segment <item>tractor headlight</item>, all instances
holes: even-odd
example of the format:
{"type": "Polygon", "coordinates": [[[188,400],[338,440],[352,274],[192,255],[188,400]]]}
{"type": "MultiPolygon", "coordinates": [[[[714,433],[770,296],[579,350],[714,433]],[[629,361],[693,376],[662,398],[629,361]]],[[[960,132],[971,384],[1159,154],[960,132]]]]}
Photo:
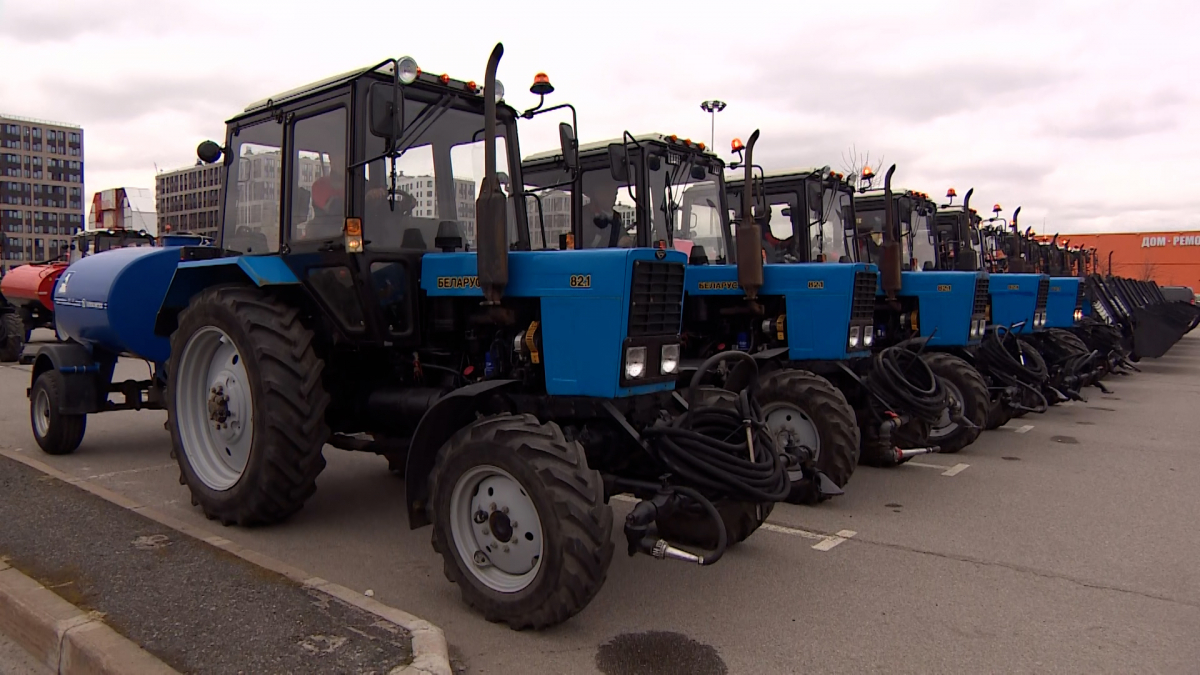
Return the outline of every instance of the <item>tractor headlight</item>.
{"type": "Polygon", "coordinates": [[[985,319],[978,319],[978,328],[977,333],[978,337],[982,338],[986,332],[987,323],[985,319]]]}
{"type": "Polygon", "coordinates": [[[636,379],[641,377],[645,374],[646,366],[646,347],[642,346],[627,348],[625,354],[625,374],[628,379],[636,379]]]}
{"type": "Polygon", "coordinates": [[[411,84],[416,80],[419,73],[419,68],[415,60],[412,57],[406,56],[398,59],[398,78],[401,83],[406,85],[411,84]]]}
{"type": "Polygon", "coordinates": [[[1073,318],[1075,322],[1081,321],[1083,317],[1083,313],[1081,309],[1076,309],[1074,312],[1073,318]]]}
{"type": "Polygon", "coordinates": [[[849,329],[849,335],[848,344],[851,349],[857,349],[860,343],[860,334],[861,328],[858,326],[851,326],[849,329]]]}
{"type": "Polygon", "coordinates": [[[660,368],[661,374],[672,374],[677,372],[679,363],[680,349],[680,345],[676,344],[662,346],[660,357],[660,368]]]}
{"type": "Polygon", "coordinates": [[[969,332],[969,339],[974,339],[978,337],[978,322],[973,319],[970,323],[969,332]]]}
{"type": "Polygon", "coordinates": [[[873,343],[874,335],[874,330],[873,325],[869,327],[864,327],[863,332],[863,343],[865,347],[871,347],[873,343]]]}

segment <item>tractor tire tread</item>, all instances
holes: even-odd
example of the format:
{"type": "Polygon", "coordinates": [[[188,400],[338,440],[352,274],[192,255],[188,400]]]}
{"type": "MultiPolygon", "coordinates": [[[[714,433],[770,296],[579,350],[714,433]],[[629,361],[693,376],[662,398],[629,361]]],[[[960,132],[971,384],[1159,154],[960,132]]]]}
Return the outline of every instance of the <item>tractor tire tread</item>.
{"type": "Polygon", "coordinates": [[[63,414],[57,408],[62,400],[65,384],[62,374],[55,370],[48,370],[39,375],[32,388],[30,397],[31,423],[34,410],[33,404],[41,389],[45,390],[51,403],[51,417],[49,430],[45,437],[40,437],[34,431],[35,441],[46,454],[58,456],[71,454],[79,447],[86,432],[86,414],[63,414]]]}
{"type": "MultiPolygon", "coordinates": [[[[316,489],[316,479],[326,466],[322,447],[332,432],[325,421],[325,411],[331,401],[320,378],[325,365],[312,348],[313,334],[300,320],[298,310],[278,303],[262,290],[246,286],[231,285],[214,287],[201,292],[179,315],[179,327],[185,326],[196,316],[202,316],[214,305],[235,316],[241,330],[250,339],[238,348],[251,351],[243,357],[253,359],[259,370],[258,392],[269,415],[257,429],[264,432],[264,440],[255,442],[253,450],[265,453],[257,486],[248,491],[245,499],[223,502],[202,498],[198,500],[206,516],[225,525],[256,526],[281,522],[297,512],[316,489]]],[[[186,459],[181,447],[175,447],[181,468],[186,459]]],[[[173,339],[172,354],[181,353],[183,345],[173,339]]],[[[173,395],[169,399],[168,414],[174,418],[173,395]]],[[[178,432],[172,430],[173,442],[178,446],[178,432]]]]}
{"type": "MultiPolygon", "coordinates": [[[[433,547],[443,557],[445,577],[459,585],[464,602],[482,613],[488,621],[505,623],[515,630],[537,630],[562,623],[585,608],[595,596],[605,580],[616,548],[611,540],[615,517],[605,501],[604,486],[599,472],[589,468],[582,446],[577,441],[568,441],[559,426],[553,422],[541,423],[535,416],[502,414],[483,418],[458,432],[440,449],[430,478],[430,516],[433,523],[433,547]],[[452,476],[443,475],[453,459],[468,448],[479,445],[505,448],[505,456],[527,466],[541,483],[539,487],[551,503],[551,513],[543,513],[543,531],[549,532],[546,521],[553,517],[558,523],[560,541],[553,543],[562,553],[557,579],[546,579],[551,586],[515,604],[497,601],[475,586],[468,573],[459,568],[457,549],[436,513],[440,491],[453,489],[452,476]]],[[[543,573],[555,573],[550,568],[543,568],[543,573]]],[[[545,545],[550,545],[549,537],[544,535],[545,545]]]]}
{"type": "Polygon", "coordinates": [[[937,442],[941,453],[953,454],[972,444],[987,425],[991,406],[989,393],[986,382],[976,368],[964,359],[951,354],[936,352],[927,352],[922,356],[935,374],[947,380],[952,380],[954,385],[969,401],[964,401],[963,416],[975,425],[974,429],[961,426],[952,435],[937,442]]]}
{"type": "Polygon", "coordinates": [[[854,410],[840,390],[822,376],[806,370],[786,368],[772,371],[760,378],[757,399],[764,408],[773,400],[787,400],[803,408],[810,419],[819,424],[818,431],[822,434],[820,454],[816,466],[839,487],[845,487],[859,462],[861,449],[861,433],[854,410]]]}
{"type": "Polygon", "coordinates": [[[18,360],[25,344],[27,341],[24,323],[20,315],[13,311],[5,311],[0,317],[0,358],[0,362],[14,362],[18,360]]]}

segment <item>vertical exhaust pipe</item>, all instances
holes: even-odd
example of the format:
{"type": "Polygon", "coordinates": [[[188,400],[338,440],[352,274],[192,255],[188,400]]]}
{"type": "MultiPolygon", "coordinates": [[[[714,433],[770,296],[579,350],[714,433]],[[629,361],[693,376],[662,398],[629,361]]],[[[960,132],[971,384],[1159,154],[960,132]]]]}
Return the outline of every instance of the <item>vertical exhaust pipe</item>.
{"type": "Polygon", "coordinates": [[[1026,262],[1022,256],[1022,249],[1024,248],[1018,226],[1019,215],[1021,208],[1020,206],[1014,211],[1011,226],[1013,233],[1013,242],[1008,264],[1008,271],[1015,273],[1024,273],[1026,262]]]}
{"type": "Polygon", "coordinates": [[[738,283],[744,291],[746,299],[752,302],[757,299],[757,295],[763,284],[762,231],[753,214],[754,198],[753,149],[760,132],[755,129],[745,146],[744,177],[744,189],[742,195],[742,217],[737,230],[737,239],[736,246],[738,283]]]}
{"type": "Polygon", "coordinates": [[[509,280],[508,269],[508,229],[506,225],[506,201],[495,169],[497,122],[496,73],[503,50],[503,43],[498,43],[493,50],[487,65],[484,90],[485,104],[484,136],[485,172],[476,205],[477,255],[477,273],[484,300],[483,305],[494,306],[499,305],[509,280]]]}
{"type": "Polygon", "coordinates": [[[901,285],[901,253],[899,243],[899,220],[894,201],[891,184],[896,165],[892,164],[886,173],[884,181],[885,223],[883,234],[883,242],[879,264],[881,285],[888,299],[894,302],[901,285]]]}

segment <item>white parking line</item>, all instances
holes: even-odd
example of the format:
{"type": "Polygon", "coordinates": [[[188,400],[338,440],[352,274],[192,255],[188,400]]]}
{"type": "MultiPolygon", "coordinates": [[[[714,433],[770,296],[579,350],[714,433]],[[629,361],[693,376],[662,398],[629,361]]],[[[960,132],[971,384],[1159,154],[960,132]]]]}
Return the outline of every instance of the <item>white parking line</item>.
{"type": "MultiPolygon", "coordinates": [[[[850,530],[842,530],[833,535],[828,535],[796,528],[766,522],[761,525],[760,529],[768,531],[817,541],[811,548],[823,552],[827,552],[847,540],[856,536],[857,532],[850,530]]],[[[638,503],[639,499],[629,495],[612,495],[611,499],[628,503],[638,503]]]]}
{"type": "Polygon", "coordinates": [[[1034,425],[1028,424],[1019,427],[1015,427],[1006,425],[998,428],[1014,431],[1013,432],[1022,434],[1026,433],[1034,428],[1034,425]]]}
{"type": "Polygon", "coordinates": [[[907,465],[916,467],[933,469],[943,471],[942,476],[954,476],[969,468],[970,464],[960,463],[950,467],[943,465],[917,462],[910,460],[907,465]]]}

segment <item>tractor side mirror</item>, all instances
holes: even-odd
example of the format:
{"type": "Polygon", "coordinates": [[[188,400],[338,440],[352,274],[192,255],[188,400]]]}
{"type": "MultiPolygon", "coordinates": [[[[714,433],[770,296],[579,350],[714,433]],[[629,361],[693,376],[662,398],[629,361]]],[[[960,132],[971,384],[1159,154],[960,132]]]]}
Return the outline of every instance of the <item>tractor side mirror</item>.
{"type": "Polygon", "coordinates": [[[568,169],[573,171],[578,165],[578,148],[573,127],[568,122],[561,122],[559,128],[560,146],[564,162],[568,169]]]}
{"type": "Polygon", "coordinates": [[[402,113],[396,109],[393,85],[382,82],[377,82],[372,84],[368,95],[369,125],[372,135],[383,138],[392,139],[402,127],[402,113]]]}
{"type": "Polygon", "coordinates": [[[702,166],[692,166],[690,173],[692,179],[698,181],[705,180],[708,175],[707,170],[702,166]]]}
{"type": "Polygon", "coordinates": [[[197,155],[200,160],[206,164],[212,164],[218,161],[223,154],[224,150],[220,145],[213,141],[209,140],[204,140],[197,148],[197,155]]]}
{"type": "Polygon", "coordinates": [[[647,169],[650,171],[658,171],[661,167],[661,158],[657,155],[649,155],[647,162],[647,169]]]}
{"type": "Polygon", "coordinates": [[[608,145],[608,151],[611,175],[614,180],[620,183],[628,183],[630,177],[628,159],[625,148],[622,144],[615,143],[608,145]]]}

